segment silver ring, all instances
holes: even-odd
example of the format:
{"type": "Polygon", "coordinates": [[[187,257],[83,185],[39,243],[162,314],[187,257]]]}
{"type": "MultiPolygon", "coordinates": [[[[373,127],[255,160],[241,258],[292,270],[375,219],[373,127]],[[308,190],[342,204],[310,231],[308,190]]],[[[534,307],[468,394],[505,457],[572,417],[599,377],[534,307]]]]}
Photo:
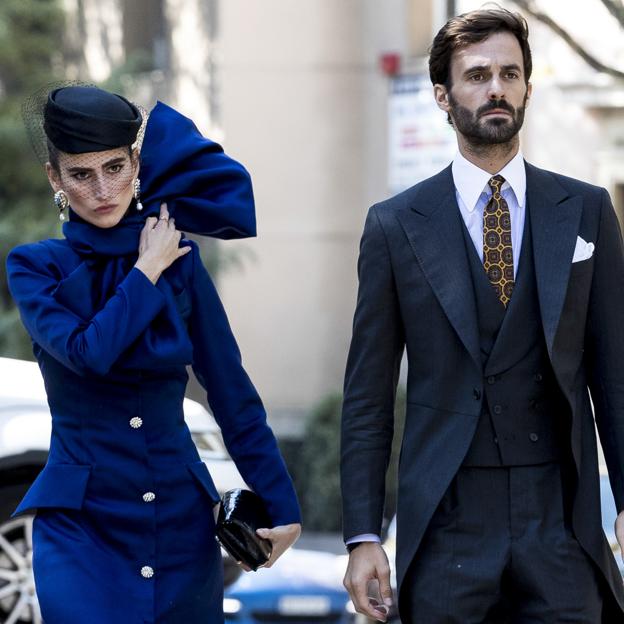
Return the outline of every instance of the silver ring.
{"type": "Polygon", "coordinates": [[[170,218],[166,217],[161,216],[160,218],[159,216],[159,220],[163,220],[168,221],[169,219],[170,218]]]}

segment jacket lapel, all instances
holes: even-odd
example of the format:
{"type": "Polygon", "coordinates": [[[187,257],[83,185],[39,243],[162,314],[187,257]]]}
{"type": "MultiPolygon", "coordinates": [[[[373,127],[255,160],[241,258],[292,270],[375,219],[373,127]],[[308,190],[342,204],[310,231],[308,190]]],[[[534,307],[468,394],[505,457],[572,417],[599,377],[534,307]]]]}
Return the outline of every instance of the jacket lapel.
{"type": "Polygon", "coordinates": [[[450,165],[439,174],[424,182],[408,209],[399,211],[397,215],[422,270],[440,304],[459,337],[480,369],[481,365],[476,305],[461,223],[461,217],[457,203],[450,165]]]}
{"type": "Polygon", "coordinates": [[[582,198],[577,196],[571,197],[548,172],[538,169],[525,162],[527,177],[527,207],[530,217],[535,269],[541,316],[548,351],[552,360],[554,341],[564,303],[582,210],[582,198]]]}

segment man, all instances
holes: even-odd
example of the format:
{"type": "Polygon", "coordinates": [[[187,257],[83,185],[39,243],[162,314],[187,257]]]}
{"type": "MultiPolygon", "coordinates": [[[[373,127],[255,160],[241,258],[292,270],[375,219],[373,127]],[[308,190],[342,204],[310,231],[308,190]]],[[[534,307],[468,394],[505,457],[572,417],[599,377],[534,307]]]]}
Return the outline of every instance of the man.
{"type": "Polygon", "coordinates": [[[403,622],[422,624],[581,623],[624,622],[622,580],[602,530],[595,431],[588,391],[589,386],[618,512],[616,531],[620,545],[624,540],[624,255],[617,221],[606,190],[533,167],[522,159],[518,135],[531,94],[531,59],[526,22],[521,16],[499,9],[476,11],[451,19],[434,38],[429,65],[437,105],[446,112],[457,134],[459,152],[451,166],[435,176],[370,209],[364,230],[358,267],[360,286],[346,375],[342,431],[342,480],[345,538],[351,555],[345,581],[358,611],[384,621],[386,610],[367,594],[369,580],[377,581],[386,607],[392,603],[387,559],[379,544],[384,496],[384,481],[392,440],[394,398],[403,349],[408,356],[407,409],[399,473],[397,548],[398,607],[403,622]]]}

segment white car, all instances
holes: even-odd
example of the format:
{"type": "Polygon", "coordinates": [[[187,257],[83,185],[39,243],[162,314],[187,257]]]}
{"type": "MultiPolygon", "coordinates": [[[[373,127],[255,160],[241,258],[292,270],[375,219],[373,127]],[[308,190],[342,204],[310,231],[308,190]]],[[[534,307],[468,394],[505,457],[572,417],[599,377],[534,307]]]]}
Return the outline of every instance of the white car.
{"type": "MultiPolygon", "coordinates": [[[[51,432],[51,418],[41,374],[37,363],[0,357],[0,593],[0,623],[9,624],[42,623],[36,598],[32,570],[32,516],[26,515],[11,519],[11,515],[27,489],[43,467],[47,458],[51,432]]],[[[206,464],[220,493],[246,485],[227,453],[218,426],[209,412],[197,402],[185,398],[183,406],[186,421],[201,458],[206,464]]]]}

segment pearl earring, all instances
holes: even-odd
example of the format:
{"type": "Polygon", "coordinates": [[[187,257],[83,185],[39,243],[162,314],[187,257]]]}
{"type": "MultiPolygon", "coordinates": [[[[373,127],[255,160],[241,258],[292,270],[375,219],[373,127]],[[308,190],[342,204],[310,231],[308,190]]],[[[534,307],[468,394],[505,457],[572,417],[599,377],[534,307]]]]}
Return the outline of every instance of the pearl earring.
{"type": "Polygon", "coordinates": [[[69,202],[68,198],[66,194],[62,189],[54,193],[54,202],[59,211],[59,221],[65,221],[66,217],[64,211],[69,206],[69,202]]]}

